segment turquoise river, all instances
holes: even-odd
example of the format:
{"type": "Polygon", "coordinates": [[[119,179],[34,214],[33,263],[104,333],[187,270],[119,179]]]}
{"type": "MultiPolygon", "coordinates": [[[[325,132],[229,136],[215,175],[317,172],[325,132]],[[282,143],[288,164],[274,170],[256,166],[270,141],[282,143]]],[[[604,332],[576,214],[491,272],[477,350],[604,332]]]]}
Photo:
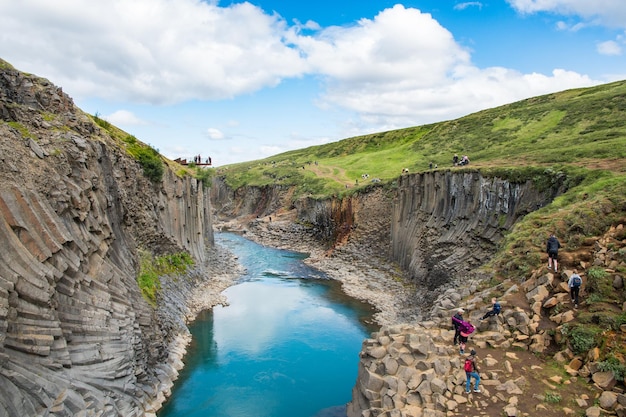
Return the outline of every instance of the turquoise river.
{"type": "Polygon", "coordinates": [[[200,315],[191,327],[193,340],[184,359],[185,365],[173,389],[171,397],[157,415],[163,417],[345,417],[346,403],[350,401],[352,388],[355,384],[362,341],[375,329],[370,324],[373,312],[369,305],[343,295],[339,283],[328,279],[323,274],[301,262],[307,255],[264,247],[235,234],[218,233],[215,244],[228,247],[238,258],[247,271],[236,284],[224,291],[230,305],[217,307],[200,315]]]}

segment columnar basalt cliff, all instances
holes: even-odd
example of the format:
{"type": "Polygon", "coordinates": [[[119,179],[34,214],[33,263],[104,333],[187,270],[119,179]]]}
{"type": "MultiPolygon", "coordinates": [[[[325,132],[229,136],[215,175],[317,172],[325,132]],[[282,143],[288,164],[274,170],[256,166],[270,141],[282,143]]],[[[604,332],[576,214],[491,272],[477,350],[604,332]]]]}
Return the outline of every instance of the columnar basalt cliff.
{"type": "Polygon", "coordinates": [[[138,162],[127,154],[120,145],[77,108],[66,94],[46,80],[22,74],[0,60],[0,275],[0,416],[67,416],[71,415],[141,416],[155,411],[177,372],[168,362],[171,348],[180,330],[143,299],[137,281],[139,248],[157,255],[188,251],[201,266],[213,238],[210,220],[208,195],[195,179],[178,177],[167,169],[162,180],[156,184],[145,177],[138,162]]]}
{"type": "Polygon", "coordinates": [[[374,186],[344,198],[315,199],[303,198],[292,203],[287,187],[244,187],[234,192],[219,180],[215,181],[212,190],[212,203],[225,218],[239,218],[253,228],[260,217],[274,216],[275,220],[286,213],[294,224],[292,231],[314,238],[336,255],[346,251],[354,260],[364,255],[376,259],[383,258],[399,266],[422,294],[433,291],[474,271],[491,259],[504,235],[522,217],[548,203],[565,188],[557,179],[551,186],[540,190],[530,181],[514,183],[502,178],[483,176],[479,171],[465,170],[460,171],[442,170],[399,177],[397,188],[388,189],[383,186],[374,186]]]}
{"type": "Polygon", "coordinates": [[[519,185],[496,177],[488,178],[477,172],[455,172],[445,170],[420,174],[403,176],[400,181],[391,223],[392,257],[421,286],[432,290],[486,263],[494,254],[498,243],[519,218],[547,204],[559,193],[560,185],[539,192],[530,180],[519,185]]]}

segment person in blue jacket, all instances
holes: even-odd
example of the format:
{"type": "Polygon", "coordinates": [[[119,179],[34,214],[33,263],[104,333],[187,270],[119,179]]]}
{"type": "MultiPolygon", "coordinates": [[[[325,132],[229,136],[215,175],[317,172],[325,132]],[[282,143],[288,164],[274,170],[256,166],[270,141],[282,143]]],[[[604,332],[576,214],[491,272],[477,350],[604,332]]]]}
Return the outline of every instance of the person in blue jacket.
{"type": "Polygon", "coordinates": [[[501,306],[497,299],[498,298],[493,297],[491,301],[492,303],[492,308],[483,316],[481,320],[485,320],[489,317],[499,315],[501,311],[501,306]]]}

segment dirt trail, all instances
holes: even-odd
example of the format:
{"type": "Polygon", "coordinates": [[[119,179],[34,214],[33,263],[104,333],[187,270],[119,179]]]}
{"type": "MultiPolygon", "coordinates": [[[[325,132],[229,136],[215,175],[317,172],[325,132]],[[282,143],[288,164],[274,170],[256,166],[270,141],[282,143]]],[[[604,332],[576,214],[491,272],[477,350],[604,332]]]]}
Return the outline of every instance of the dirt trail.
{"type": "Polygon", "coordinates": [[[307,165],[307,169],[313,172],[317,177],[331,179],[341,184],[346,186],[350,186],[355,184],[355,182],[349,179],[346,173],[345,169],[336,166],[332,166],[326,165],[322,166],[314,164],[307,165]]]}

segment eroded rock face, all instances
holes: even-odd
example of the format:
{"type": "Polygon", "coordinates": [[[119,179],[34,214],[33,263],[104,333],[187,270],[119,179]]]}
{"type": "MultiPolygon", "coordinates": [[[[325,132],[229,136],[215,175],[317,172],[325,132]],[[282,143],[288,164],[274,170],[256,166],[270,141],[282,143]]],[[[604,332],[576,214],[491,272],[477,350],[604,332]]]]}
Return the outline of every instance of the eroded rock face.
{"type": "Polygon", "coordinates": [[[484,264],[495,253],[496,245],[519,218],[547,204],[552,199],[554,191],[538,192],[530,183],[514,184],[502,179],[485,177],[478,172],[453,172],[448,170],[401,176],[394,207],[391,224],[392,258],[407,271],[420,285],[432,290],[452,280],[454,276],[466,273],[484,264]]]}
{"type": "Polygon", "coordinates": [[[4,65],[0,67],[0,415],[18,416],[57,415],[76,415],[139,416],[151,411],[162,385],[172,374],[164,364],[169,354],[168,347],[176,336],[159,327],[158,314],[143,298],[136,282],[138,268],[137,249],[143,248],[157,255],[188,250],[200,263],[205,257],[205,245],[212,243],[208,196],[193,178],[179,178],[167,169],[162,182],[155,184],[144,177],[137,161],[127,155],[116,142],[75,107],[71,99],[48,81],[25,75],[4,65]]]}

